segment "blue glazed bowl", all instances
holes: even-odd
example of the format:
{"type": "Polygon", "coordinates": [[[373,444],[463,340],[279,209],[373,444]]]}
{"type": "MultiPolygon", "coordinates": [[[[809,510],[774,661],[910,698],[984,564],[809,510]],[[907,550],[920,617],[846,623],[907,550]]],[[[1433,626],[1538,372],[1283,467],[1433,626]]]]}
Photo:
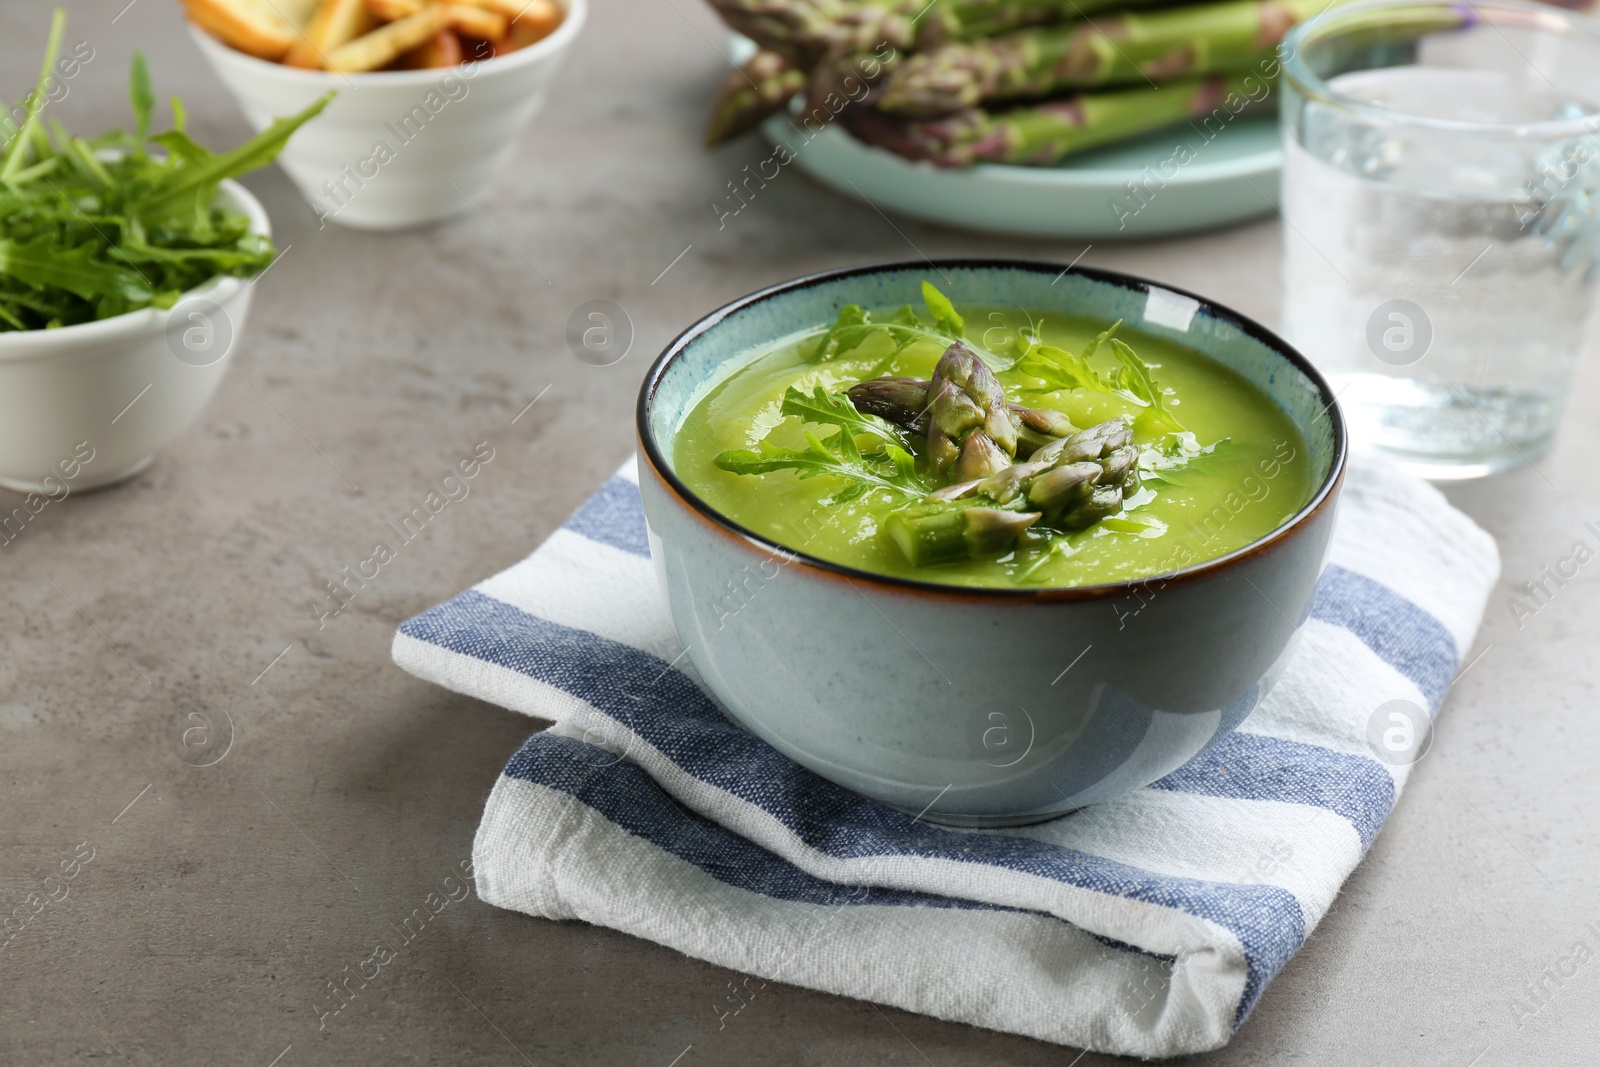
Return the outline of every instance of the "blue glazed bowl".
{"type": "Polygon", "coordinates": [[[932,821],[966,826],[1011,825],[1039,821],[1149,785],[1242,723],[1278,675],[1323,567],[1346,463],[1346,432],[1333,392],[1306,359],[1262,326],[1201,298],[1117,273],[1031,261],[950,259],[861,266],[811,275],[754,293],[708,314],[669,345],[644,380],[638,407],[641,488],[655,567],[687,656],[728,715],[792,759],[848,789],[932,821]],[[892,309],[934,275],[956,305],[1021,306],[1094,316],[1180,342],[1233,369],[1265,391],[1296,425],[1307,442],[1316,488],[1306,506],[1272,533],[1230,554],[1147,580],[1063,589],[973,589],[885,577],[807,556],[743,528],[702,501],[674,472],[674,435],[707,387],[757,348],[794,331],[830,322],[848,302],[892,309]],[[742,590],[736,616],[725,609],[730,590],[742,590]]]}

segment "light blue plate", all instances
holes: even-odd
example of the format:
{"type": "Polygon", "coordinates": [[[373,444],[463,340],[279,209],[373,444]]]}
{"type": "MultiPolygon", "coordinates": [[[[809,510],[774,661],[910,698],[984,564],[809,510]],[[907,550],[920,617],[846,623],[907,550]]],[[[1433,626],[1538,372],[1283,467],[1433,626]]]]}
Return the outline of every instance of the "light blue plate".
{"type": "Polygon", "coordinates": [[[1217,227],[1275,211],[1282,157],[1276,117],[1267,115],[1238,118],[1208,138],[1199,126],[1181,126],[1078,156],[1054,168],[983,164],[964,169],[941,169],[862,144],[834,124],[813,132],[779,114],[763,124],[764,136],[795,154],[792,164],[831,188],[863,200],[880,210],[959,228],[1030,237],[1146,237],[1217,227]]]}

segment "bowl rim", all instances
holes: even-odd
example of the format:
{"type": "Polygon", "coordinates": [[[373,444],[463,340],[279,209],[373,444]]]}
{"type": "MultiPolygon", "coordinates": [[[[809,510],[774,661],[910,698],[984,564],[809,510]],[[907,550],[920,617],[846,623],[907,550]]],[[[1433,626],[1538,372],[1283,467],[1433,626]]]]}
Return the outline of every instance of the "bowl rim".
{"type": "Polygon", "coordinates": [[[814,272],[768,286],[724,304],[695,321],[668,344],[647,370],[636,404],[635,427],[640,452],[657,478],[710,527],[769,555],[779,555],[823,576],[871,585],[884,591],[983,601],[1080,602],[1127,596],[1159,579],[1164,586],[1209,577],[1259,555],[1310,527],[1311,520],[1336,500],[1346,472],[1349,448],[1344,416],[1331,385],[1306,356],[1270,330],[1236,310],[1189,291],[1119,271],[1024,258],[976,256],[886,260],[814,272]],[[1333,454],[1328,473],[1297,513],[1267,533],[1234,551],[1172,571],[1155,573],[1117,582],[1067,587],[1024,588],[963,586],[880,574],[816,557],[789,547],[745,527],[718,511],[691,490],[668,464],[648,425],[657,392],[669,366],[698,339],[735,313],[785,294],[846,278],[897,271],[940,270],[944,269],[1019,270],[1056,275],[1071,274],[1145,293],[1154,288],[1196,300],[1198,309],[1258,340],[1306,378],[1316,387],[1333,432],[1333,454]]]}
{"type": "MultiPolygon", "coordinates": [[[[156,328],[165,329],[169,310],[145,307],[105,319],[55,328],[0,332],[0,363],[41,358],[68,353],[85,347],[126,340],[156,328]]],[[[218,185],[217,199],[226,207],[245,215],[250,221],[250,232],[271,238],[270,218],[263,204],[240,183],[232,179],[224,179],[218,185]]],[[[255,278],[241,278],[233,275],[219,274],[180,295],[178,303],[195,298],[203,298],[219,304],[232,299],[253,282],[255,278]]]]}
{"type": "Polygon", "coordinates": [[[1458,13],[1465,21],[1455,29],[1464,30],[1484,25],[1495,29],[1505,40],[1502,23],[1561,37],[1586,38],[1591,45],[1600,45],[1600,21],[1580,10],[1524,0],[1470,0],[1464,5],[1453,0],[1363,0],[1329,6],[1291,28],[1280,47],[1282,78],[1305,98],[1382,126],[1515,139],[1553,140],[1593,134],[1600,110],[1589,106],[1582,116],[1524,122],[1482,122],[1460,119],[1436,118],[1378,104],[1333,87],[1327,78],[1313,72],[1304,55],[1307,42],[1349,30],[1363,18],[1391,11],[1414,13],[1429,9],[1458,13]]]}
{"type": "MultiPolygon", "coordinates": [[[[458,73],[469,61],[447,68],[428,68],[399,71],[369,71],[344,74],[323,70],[305,70],[248,54],[232,47],[185,18],[188,29],[203,51],[214,57],[223,57],[246,68],[254,68],[268,77],[277,76],[290,83],[298,83],[318,90],[335,89],[350,91],[363,82],[374,86],[411,87],[435,83],[452,73],[458,73]]],[[[587,17],[588,0],[556,0],[564,10],[561,24],[547,36],[525,47],[503,55],[472,61],[479,65],[470,77],[474,79],[492,70],[505,71],[563,51],[580,30],[587,17]]]]}

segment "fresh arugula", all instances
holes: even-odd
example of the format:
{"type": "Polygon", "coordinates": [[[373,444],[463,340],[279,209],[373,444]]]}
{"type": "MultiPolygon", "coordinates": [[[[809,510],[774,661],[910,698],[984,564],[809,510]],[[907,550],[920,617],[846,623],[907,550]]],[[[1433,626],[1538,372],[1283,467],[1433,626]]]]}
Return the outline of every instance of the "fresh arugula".
{"type": "Polygon", "coordinates": [[[1184,433],[1184,428],[1170,408],[1168,394],[1153,377],[1150,366],[1128,345],[1120,339],[1112,337],[1110,343],[1120,365],[1115,374],[1114,381],[1119,389],[1138,398],[1146,407],[1135,416],[1135,429],[1147,435],[1184,433]]]}
{"type": "Polygon", "coordinates": [[[1132,347],[1115,335],[1123,320],[1119,320],[1091,340],[1080,355],[1075,355],[1063,349],[1039,343],[1037,337],[1024,334],[1019,343],[1023,351],[1016,368],[1045,383],[1045,391],[1081,389],[1118,396],[1139,406],[1141,410],[1135,415],[1135,428],[1145,434],[1171,434],[1183,432],[1183,427],[1171,410],[1166,392],[1155,379],[1149,366],[1132,347]],[[1089,361],[1108,341],[1119,365],[1107,374],[1096,371],[1089,361]]]}
{"type": "Polygon", "coordinates": [[[726,450],[716,457],[716,466],[736,474],[763,474],[783,470],[794,470],[800,478],[828,475],[840,478],[846,483],[833,499],[840,502],[853,499],[878,488],[903,497],[919,498],[933,489],[918,474],[904,432],[878,418],[860,413],[845,397],[828,393],[819,385],[809,395],[792,386],[786,390],[779,413],[800,418],[804,423],[834,427],[838,430],[824,439],[809,429],[805,431],[806,449],[792,449],[760,441],[755,449],[726,450]],[[863,454],[857,442],[857,436],[873,437],[874,451],[863,454]]]}
{"type": "Polygon", "coordinates": [[[858,347],[874,334],[885,333],[894,341],[896,353],[928,333],[909,304],[905,305],[887,320],[874,320],[871,314],[858,305],[848,305],[841,310],[835,322],[818,340],[811,353],[811,361],[825,361],[843,357],[858,347]]]}
{"type": "Polygon", "coordinates": [[[1046,383],[1046,391],[1081,388],[1096,392],[1116,392],[1115,384],[1101,376],[1088,361],[1108,339],[1112,337],[1121,324],[1119,320],[1091,340],[1079,356],[1060,348],[1042,344],[1036,335],[1025,333],[1019,336],[1020,357],[1016,366],[1019,371],[1046,383]]]}
{"type": "Polygon", "coordinates": [[[112,131],[91,139],[74,136],[57,121],[44,122],[42,113],[65,26],[65,12],[55,11],[39,79],[16,113],[25,116],[19,126],[0,122],[0,326],[0,331],[51,328],[103,319],[145,307],[171,308],[183,293],[221,274],[250,278],[270,265],[276,253],[270,239],[250,232],[248,218],[214,207],[219,182],[271,163],[295,130],[322,110],[334,94],[328,93],[293,117],[281,120],[231,151],[216,155],[187,136],[182,103],[172,98],[174,129],[153,135],[149,132],[156,101],[145,59],[136,51],[130,68],[129,95],[134,131],[112,131]]]}
{"type": "Polygon", "coordinates": [[[818,384],[809,396],[792,386],[787,389],[780,405],[780,415],[800,417],[804,422],[834,426],[851,435],[869,435],[878,439],[884,444],[904,449],[909,446],[904,431],[880,418],[862,413],[843,395],[827,392],[818,384]]]}
{"type": "Polygon", "coordinates": [[[950,300],[928,281],[924,280],[921,284],[921,293],[925,304],[933,318],[936,331],[949,339],[960,340],[965,336],[965,320],[956,310],[950,300]]]}
{"type": "Polygon", "coordinates": [[[917,341],[926,340],[945,347],[959,340],[997,370],[1009,368],[1016,361],[985,349],[965,337],[965,321],[948,298],[929,282],[922,281],[921,294],[932,323],[925,323],[908,303],[886,319],[877,319],[859,305],[848,305],[841,309],[834,323],[821,334],[809,352],[809,359],[814,362],[836,359],[849,354],[875,335],[885,335],[894,343],[894,350],[889,358],[917,341]]]}

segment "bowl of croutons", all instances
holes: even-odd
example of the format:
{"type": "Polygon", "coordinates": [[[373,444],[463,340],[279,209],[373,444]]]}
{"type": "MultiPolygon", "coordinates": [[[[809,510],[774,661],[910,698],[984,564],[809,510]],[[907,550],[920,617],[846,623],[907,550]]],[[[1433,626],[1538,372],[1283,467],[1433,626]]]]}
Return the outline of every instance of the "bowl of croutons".
{"type": "Polygon", "coordinates": [[[278,160],[305,197],[321,225],[331,222],[363,229],[390,230],[425,224],[475,209],[515,147],[516,137],[541,105],[547,87],[586,17],[585,0],[183,0],[196,42],[255,128],[264,130],[275,116],[295,112],[331,89],[337,93],[322,115],[286,148],[278,160]]]}

